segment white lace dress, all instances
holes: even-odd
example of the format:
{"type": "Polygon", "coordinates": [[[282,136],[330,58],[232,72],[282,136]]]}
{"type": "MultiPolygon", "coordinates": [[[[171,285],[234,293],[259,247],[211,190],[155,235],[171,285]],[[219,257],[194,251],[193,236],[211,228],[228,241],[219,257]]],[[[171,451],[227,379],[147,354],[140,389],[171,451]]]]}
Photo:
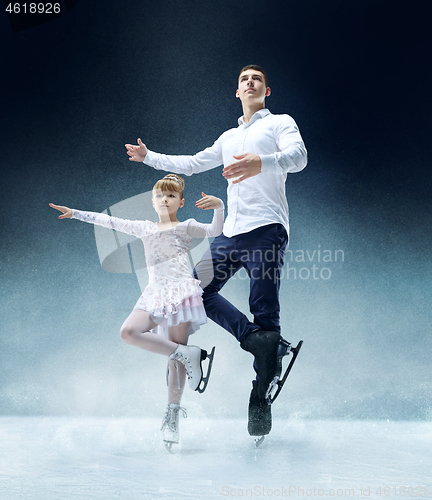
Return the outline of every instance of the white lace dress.
{"type": "Polygon", "coordinates": [[[133,221],[109,216],[104,214],[74,210],[72,218],[119,231],[135,236],[143,241],[149,278],[149,282],[134,307],[149,312],[150,317],[158,326],[156,332],[168,338],[168,328],[184,322],[191,322],[189,334],[193,333],[207,320],[201,296],[203,292],[200,286],[200,282],[191,275],[188,264],[188,254],[192,239],[217,236],[222,233],[224,217],[224,204],[219,208],[214,210],[213,220],[211,224],[200,223],[193,219],[189,219],[165,230],[160,230],[157,223],[149,221],[133,221]]]}

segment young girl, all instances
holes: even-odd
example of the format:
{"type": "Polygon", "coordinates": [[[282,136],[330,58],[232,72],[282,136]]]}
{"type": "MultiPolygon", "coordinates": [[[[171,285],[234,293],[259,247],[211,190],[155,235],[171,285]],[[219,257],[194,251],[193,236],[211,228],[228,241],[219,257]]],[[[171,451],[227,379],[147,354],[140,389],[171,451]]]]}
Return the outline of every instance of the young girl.
{"type": "Polygon", "coordinates": [[[201,296],[203,292],[198,281],[191,275],[188,265],[188,253],[192,239],[217,236],[222,232],[224,217],[224,204],[219,198],[203,194],[203,198],[196,202],[196,206],[201,209],[215,209],[212,224],[203,224],[191,219],[181,222],[177,219],[177,212],[184,204],[183,190],[184,182],[182,178],[174,174],[169,174],[155,184],[153,189],[152,204],[159,217],[159,222],[126,220],[98,213],[75,210],[50,203],[51,207],[61,212],[60,219],[73,218],[133,235],[143,240],[149,277],[149,282],[129,316],[122,325],[120,333],[123,341],[145,350],[168,356],[168,404],[162,425],[163,439],[166,447],[170,452],[173,445],[179,443],[178,423],[180,409],[186,417],[185,409],[179,406],[187,373],[191,389],[203,392],[207,385],[213,359],[214,348],[210,354],[196,346],[187,346],[188,337],[207,321],[201,296]],[[207,376],[203,378],[201,361],[209,357],[207,376]],[[150,330],[157,331],[160,335],[155,334],[150,330]],[[204,386],[200,387],[202,381],[204,386]]]}

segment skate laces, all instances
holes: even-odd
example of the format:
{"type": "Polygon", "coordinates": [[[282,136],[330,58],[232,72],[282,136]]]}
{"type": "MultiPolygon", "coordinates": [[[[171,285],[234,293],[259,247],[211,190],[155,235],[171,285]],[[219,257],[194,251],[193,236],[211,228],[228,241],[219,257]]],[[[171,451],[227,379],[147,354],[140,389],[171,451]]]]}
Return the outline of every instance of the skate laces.
{"type": "Polygon", "coordinates": [[[188,380],[191,380],[192,376],[192,366],[191,362],[188,357],[184,356],[182,352],[175,351],[169,358],[173,360],[175,369],[176,369],[177,375],[178,389],[180,389],[179,369],[178,368],[178,360],[183,364],[186,370],[186,372],[188,380]]]}
{"type": "Polygon", "coordinates": [[[177,432],[178,420],[179,416],[179,412],[182,411],[183,417],[187,419],[187,413],[185,408],[178,405],[174,406],[168,405],[166,409],[164,417],[162,422],[161,431],[165,430],[166,426],[171,432],[177,432]]]}

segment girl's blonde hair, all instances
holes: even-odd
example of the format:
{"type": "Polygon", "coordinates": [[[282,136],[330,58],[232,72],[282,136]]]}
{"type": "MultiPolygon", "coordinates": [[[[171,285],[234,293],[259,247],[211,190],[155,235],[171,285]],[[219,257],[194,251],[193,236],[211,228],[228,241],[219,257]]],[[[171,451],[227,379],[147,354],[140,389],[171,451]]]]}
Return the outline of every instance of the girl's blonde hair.
{"type": "Polygon", "coordinates": [[[170,173],[163,178],[157,181],[152,190],[160,189],[162,191],[171,191],[180,192],[181,199],[184,199],[183,192],[185,184],[183,179],[177,175],[170,173]]]}

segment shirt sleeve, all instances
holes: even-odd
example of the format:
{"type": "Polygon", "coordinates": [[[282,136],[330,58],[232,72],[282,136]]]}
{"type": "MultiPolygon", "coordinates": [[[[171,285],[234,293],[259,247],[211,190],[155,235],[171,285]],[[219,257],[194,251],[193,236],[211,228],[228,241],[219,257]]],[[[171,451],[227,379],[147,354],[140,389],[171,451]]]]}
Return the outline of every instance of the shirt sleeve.
{"type": "Polygon", "coordinates": [[[277,123],[274,124],[274,130],[276,142],[280,151],[266,155],[259,155],[262,162],[261,173],[272,173],[281,174],[298,172],[305,168],[307,161],[307,151],[297,125],[295,121],[288,115],[281,115],[277,123]]]}
{"type": "Polygon", "coordinates": [[[72,218],[107,228],[112,229],[140,238],[146,236],[148,228],[148,221],[134,221],[108,216],[107,214],[82,211],[73,209],[72,218]]]}
{"type": "Polygon", "coordinates": [[[219,138],[211,147],[209,147],[193,156],[181,155],[168,155],[157,153],[149,150],[145,158],[144,163],[158,170],[162,170],[189,176],[193,174],[209,170],[223,164],[223,159],[220,140],[219,138]]]}
{"type": "Polygon", "coordinates": [[[224,203],[222,202],[221,206],[214,210],[213,219],[211,224],[200,223],[193,219],[190,219],[187,229],[188,234],[194,238],[198,238],[213,237],[218,236],[222,233],[224,221],[224,203]]]}

